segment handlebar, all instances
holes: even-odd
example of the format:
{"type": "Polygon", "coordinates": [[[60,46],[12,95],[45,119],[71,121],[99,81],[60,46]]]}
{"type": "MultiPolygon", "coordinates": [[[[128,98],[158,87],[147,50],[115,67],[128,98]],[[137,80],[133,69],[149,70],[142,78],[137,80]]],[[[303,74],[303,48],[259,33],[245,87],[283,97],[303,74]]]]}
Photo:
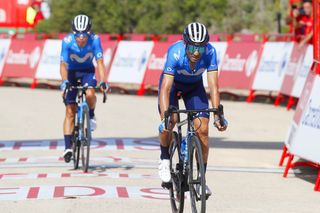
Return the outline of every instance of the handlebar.
{"type": "MultiPolygon", "coordinates": [[[[80,90],[85,91],[88,89],[92,89],[90,88],[96,89],[100,89],[100,87],[98,86],[93,87],[91,86],[68,86],[64,89],[63,96],[63,102],[65,102],[67,91],[69,91],[71,89],[76,89],[80,90]]],[[[103,91],[103,103],[105,103],[107,98],[107,92],[105,91],[103,91]]]]}
{"type": "Polygon", "coordinates": [[[225,125],[224,121],[224,117],[223,106],[221,103],[218,107],[218,108],[205,109],[201,110],[187,110],[183,109],[183,110],[178,109],[174,109],[171,105],[169,108],[164,114],[165,116],[165,127],[167,130],[169,123],[170,119],[169,119],[173,113],[178,113],[191,114],[195,114],[201,112],[205,112],[210,113],[210,112],[218,115],[220,120],[220,125],[223,126],[225,125]]]}

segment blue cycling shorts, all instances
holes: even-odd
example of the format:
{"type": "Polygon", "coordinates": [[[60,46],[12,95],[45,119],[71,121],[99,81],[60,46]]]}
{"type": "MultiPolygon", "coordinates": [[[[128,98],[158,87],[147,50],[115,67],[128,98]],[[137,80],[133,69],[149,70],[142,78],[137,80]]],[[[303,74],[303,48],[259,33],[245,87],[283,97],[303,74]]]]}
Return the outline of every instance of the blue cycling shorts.
{"type": "MultiPolygon", "coordinates": [[[[95,75],[94,68],[92,69],[84,70],[78,71],[80,70],[68,70],[68,79],[72,87],[73,86],[77,86],[77,82],[80,81],[81,85],[84,86],[90,86],[94,87],[97,85],[97,81],[95,77],[95,75]]],[[[77,90],[75,89],[68,91],[67,95],[66,96],[65,104],[67,105],[76,103],[77,90]]]]}
{"type": "MultiPolygon", "coordinates": [[[[203,85],[203,81],[202,80],[195,83],[183,83],[175,81],[174,82],[171,89],[170,94],[169,101],[169,105],[177,108],[179,107],[178,103],[179,97],[178,98],[178,93],[180,93],[185,105],[186,110],[195,110],[208,109],[209,105],[208,102],[208,98],[207,94],[203,85]]],[[[160,89],[162,82],[163,75],[162,75],[159,82],[158,95],[158,110],[160,114],[160,105],[159,101],[160,89]]],[[[209,113],[199,113],[194,117],[203,117],[208,118],[210,117],[209,113]]]]}

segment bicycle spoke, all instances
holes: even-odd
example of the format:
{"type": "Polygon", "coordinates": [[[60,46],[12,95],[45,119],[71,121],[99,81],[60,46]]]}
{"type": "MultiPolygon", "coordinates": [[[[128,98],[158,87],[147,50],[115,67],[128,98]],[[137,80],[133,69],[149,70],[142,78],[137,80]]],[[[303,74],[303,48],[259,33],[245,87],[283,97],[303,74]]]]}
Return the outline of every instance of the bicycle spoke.
{"type": "Polygon", "coordinates": [[[180,158],[180,150],[177,143],[177,135],[174,131],[172,141],[170,145],[170,166],[171,176],[172,186],[171,186],[169,191],[170,195],[170,199],[172,210],[172,212],[179,213],[183,212],[184,204],[184,192],[182,188],[182,172],[180,158]]]}
{"type": "Polygon", "coordinates": [[[193,213],[204,213],[206,208],[206,187],[204,169],[204,168],[201,145],[199,140],[196,136],[192,136],[189,140],[190,140],[189,145],[189,185],[190,195],[192,210],[193,213]]]}

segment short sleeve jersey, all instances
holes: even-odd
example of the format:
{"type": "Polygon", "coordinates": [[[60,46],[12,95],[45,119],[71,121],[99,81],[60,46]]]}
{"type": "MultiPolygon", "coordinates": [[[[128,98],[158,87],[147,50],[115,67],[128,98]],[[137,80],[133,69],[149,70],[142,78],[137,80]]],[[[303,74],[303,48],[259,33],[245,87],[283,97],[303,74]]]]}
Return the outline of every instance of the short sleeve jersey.
{"type": "Polygon", "coordinates": [[[62,40],[61,59],[61,61],[66,63],[68,66],[68,70],[81,70],[90,69],[94,67],[93,62],[93,57],[97,60],[103,58],[103,53],[101,45],[100,38],[98,35],[92,34],[89,36],[87,44],[83,47],[79,47],[75,38],[74,34],[70,33],[62,40]]]}
{"type": "Polygon", "coordinates": [[[202,74],[207,70],[208,72],[217,71],[218,69],[217,61],[216,56],[216,51],[214,47],[209,43],[208,44],[205,51],[199,60],[196,64],[195,70],[191,70],[188,58],[186,54],[186,49],[185,45],[183,41],[178,41],[171,46],[168,51],[167,58],[163,72],[163,74],[173,76],[176,81],[183,83],[194,83],[202,80],[202,74]]]}

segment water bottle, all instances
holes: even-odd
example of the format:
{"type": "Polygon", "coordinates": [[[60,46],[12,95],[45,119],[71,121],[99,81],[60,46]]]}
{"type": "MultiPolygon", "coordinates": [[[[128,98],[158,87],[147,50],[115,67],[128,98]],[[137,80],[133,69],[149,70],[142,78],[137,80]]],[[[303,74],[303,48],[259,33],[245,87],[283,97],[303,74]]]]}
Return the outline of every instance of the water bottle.
{"type": "Polygon", "coordinates": [[[183,159],[185,156],[186,143],[186,139],[184,138],[181,143],[181,155],[183,159]]]}

